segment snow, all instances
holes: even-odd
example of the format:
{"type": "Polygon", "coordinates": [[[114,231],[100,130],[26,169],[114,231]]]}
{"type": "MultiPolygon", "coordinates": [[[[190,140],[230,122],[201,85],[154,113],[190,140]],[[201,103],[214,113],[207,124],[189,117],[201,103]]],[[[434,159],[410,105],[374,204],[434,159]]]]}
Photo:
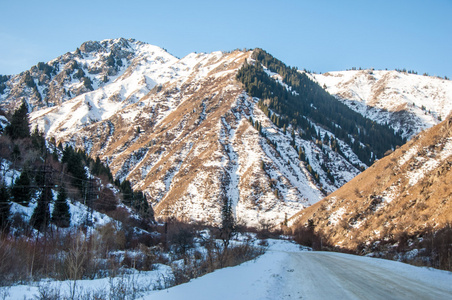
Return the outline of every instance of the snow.
{"type": "MultiPolygon", "coordinates": [[[[129,105],[141,100],[150,105],[161,102],[157,99],[144,97],[157,85],[162,85],[170,83],[180,87],[194,76],[199,80],[209,77],[210,72],[222,64],[227,64],[234,58],[224,59],[225,54],[219,51],[208,54],[203,53],[199,54],[193,53],[189,54],[182,59],[178,59],[159,47],[135,41],[127,40],[128,51],[133,51],[134,55],[132,60],[119,69],[118,74],[110,77],[107,83],[97,86],[96,84],[101,81],[100,75],[94,75],[85,70],[86,75],[95,83],[95,90],[78,96],[68,101],[63,102],[59,108],[46,108],[30,113],[30,122],[45,130],[46,136],[55,136],[58,140],[68,136],[87,125],[109,118],[121,112],[123,118],[133,121],[139,112],[135,110],[122,111],[129,105]]],[[[109,48],[121,42],[121,38],[114,40],[106,40],[101,42],[106,49],[98,52],[85,53],[83,58],[76,58],[79,65],[89,67],[98,64],[101,58],[110,55],[109,48]]],[[[164,105],[167,109],[158,112],[156,125],[179,106],[180,98],[164,97],[164,105]]],[[[80,85],[78,80],[66,84],[73,85],[80,85]]]]}
{"type": "Polygon", "coordinates": [[[299,246],[287,241],[269,240],[269,248],[266,253],[254,261],[250,261],[235,267],[231,267],[217,270],[200,278],[192,280],[190,283],[181,285],[168,289],[151,293],[141,299],[246,299],[277,299],[277,293],[280,291],[270,291],[274,298],[269,298],[268,288],[274,285],[275,278],[280,274],[284,275],[286,271],[284,262],[286,257],[285,253],[302,251],[299,246]]]}
{"type": "Polygon", "coordinates": [[[415,157],[416,164],[421,166],[409,172],[408,171],[406,176],[409,178],[409,185],[413,186],[421,180],[428,174],[433,170],[438,167],[440,163],[449,157],[452,153],[452,138],[449,138],[445,141],[440,142],[443,146],[439,154],[431,151],[428,147],[424,148],[424,151],[426,151],[426,156],[415,157]]]}
{"type": "Polygon", "coordinates": [[[286,88],[287,91],[292,92],[293,96],[294,95],[298,95],[298,93],[294,90],[292,91],[292,87],[286,84],[283,80],[282,76],[277,73],[273,72],[263,65],[262,66],[263,68],[265,73],[276,81],[281,85],[286,88]]]}
{"type": "MultiPolygon", "coordinates": [[[[182,111],[190,101],[196,101],[196,91],[202,92],[206,84],[213,80],[221,82],[222,77],[237,71],[229,65],[250,56],[250,52],[235,52],[231,54],[219,52],[207,53],[191,53],[179,60],[158,47],[131,40],[116,39],[101,41],[103,50],[86,53],[76,59],[97,89],[66,101],[57,106],[36,111],[31,114],[31,122],[44,129],[48,138],[54,136],[57,141],[71,142],[99,154],[112,165],[116,179],[133,178],[134,188],[142,189],[156,204],[172,196],[176,187],[181,186],[181,170],[185,170],[191,158],[178,151],[170,150],[181,141],[183,135],[194,128],[187,128],[192,109],[183,112],[184,116],[177,126],[167,126],[168,117],[173,113],[182,111]],[[114,123],[117,117],[125,123],[116,122],[118,132],[124,127],[151,122],[151,128],[164,128],[169,136],[175,136],[168,146],[158,152],[150,150],[143,156],[128,152],[136,145],[140,148],[153,146],[139,144],[145,137],[124,137],[123,147],[113,151],[107,150],[115,141],[112,131],[105,131],[107,122],[114,123]],[[87,70],[100,64],[115,46],[129,53],[123,60],[123,66],[105,83],[101,82],[98,74],[90,74],[87,70]],[[91,142],[79,133],[83,128],[88,137],[88,131],[97,131],[91,142]],[[164,168],[165,172],[157,179],[152,176],[164,168]],[[95,128],[94,123],[103,121],[104,128],[95,128]],[[96,138],[102,142],[102,149],[98,150],[96,138]],[[105,142],[102,134],[108,135],[105,142]]],[[[213,126],[212,131],[223,130],[224,135],[218,141],[222,148],[213,153],[213,157],[202,162],[203,168],[181,193],[175,210],[194,220],[218,217],[220,177],[225,175],[229,180],[225,190],[232,203],[237,217],[256,225],[262,220],[278,223],[307,206],[315,203],[347,182],[360,172],[355,166],[365,167],[345,142],[338,141],[345,159],[325,145],[321,146],[312,140],[303,140],[296,133],[295,144],[303,149],[312,168],[319,176],[318,183],[307,170],[307,164],[299,161],[297,151],[291,146],[292,138],[274,125],[257,106],[258,99],[249,97],[243,92],[213,126]],[[260,122],[266,139],[252,128],[238,139],[235,135],[249,117],[260,122]],[[252,173],[256,193],[242,182],[246,172],[252,173]],[[264,174],[260,171],[262,162],[269,167],[264,174]],[[327,169],[334,177],[334,183],[327,178],[327,169]],[[192,211],[197,217],[191,216],[187,211],[192,211]],[[276,149],[270,144],[277,143],[276,149]],[[210,182],[207,188],[206,177],[210,182]]],[[[341,73],[316,77],[309,75],[319,82],[324,79],[331,91],[341,93],[346,83],[354,87],[356,102],[367,110],[367,103],[364,98],[372,98],[375,82],[382,81],[392,82],[392,72],[374,71],[372,75],[367,72],[341,73]]],[[[208,121],[216,107],[212,107],[213,99],[226,99],[230,93],[242,92],[231,76],[229,85],[221,86],[210,97],[202,96],[202,106],[196,107],[197,115],[202,110],[195,127],[208,121]]],[[[195,156],[203,150],[202,138],[197,137],[189,156],[195,156]]],[[[289,91],[294,90],[282,81],[281,76],[265,68],[265,72],[289,91]]],[[[321,135],[333,136],[331,132],[312,124],[321,135]]],[[[405,83],[412,81],[410,76],[405,78],[400,74],[405,83]]],[[[430,78],[421,76],[422,83],[430,78]]],[[[76,80],[66,84],[81,84],[76,80]]],[[[146,134],[159,134],[150,130],[146,134]]],[[[418,102],[417,109],[424,102],[418,102]]],[[[214,104],[221,105],[221,100],[214,104]]]]}
{"type": "MultiPolygon", "coordinates": [[[[353,269],[357,273],[352,276],[359,278],[362,274],[382,278],[387,277],[387,282],[393,281],[389,284],[397,285],[397,280],[413,286],[419,286],[419,291],[427,288],[444,292],[452,292],[450,284],[452,277],[451,272],[437,270],[412,266],[398,262],[331,252],[304,252],[295,245],[279,241],[271,244],[267,252],[256,260],[248,262],[236,267],[221,269],[181,285],[164,290],[150,293],[140,299],[297,299],[301,298],[306,299],[361,299],[365,295],[359,293],[361,289],[368,289],[370,299],[374,299],[371,292],[378,295],[380,287],[384,283],[371,287],[347,281],[353,269]],[[350,270],[343,272],[337,271],[334,275],[329,271],[343,266],[328,265],[330,260],[334,262],[347,263],[350,270]],[[324,260],[319,264],[314,260],[318,259],[324,260]],[[310,264],[305,265],[304,260],[310,264]]],[[[398,299],[404,293],[394,289],[394,297],[398,299]]],[[[373,285],[369,281],[367,285],[373,285]]],[[[391,286],[387,289],[395,288],[391,286]]]]}
{"type": "Polygon", "coordinates": [[[1,115],[0,116],[0,127],[3,131],[4,129],[7,125],[9,125],[9,122],[5,116],[1,115]]]}
{"type": "Polygon", "coordinates": [[[410,160],[416,153],[417,155],[418,149],[415,145],[414,147],[412,147],[401,156],[398,162],[399,167],[403,166],[406,162],[410,160]]]}
{"type": "MultiPolygon", "coordinates": [[[[73,203],[69,202],[68,204],[70,209],[71,217],[71,226],[79,226],[83,224],[90,216],[88,207],[79,202],[75,202],[73,203]]],[[[104,225],[113,221],[114,220],[104,214],[100,213],[96,211],[93,211],[92,218],[93,224],[95,227],[104,225]]]]}
{"type": "Polygon", "coordinates": [[[444,147],[441,152],[440,156],[440,160],[445,160],[447,158],[451,155],[452,155],[452,138],[448,138],[446,143],[445,143],[444,147]]]}
{"type": "Polygon", "coordinates": [[[383,202],[377,207],[377,210],[384,206],[385,205],[390,203],[396,198],[399,193],[398,192],[398,186],[399,182],[396,182],[396,183],[390,186],[387,190],[382,193],[382,198],[383,202]]]}
{"type": "Polygon", "coordinates": [[[2,183],[3,183],[7,186],[12,186],[15,180],[20,176],[21,172],[17,171],[18,170],[13,169],[13,163],[9,161],[3,159],[2,158],[0,163],[2,183]]]}
{"type": "Polygon", "coordinates": [[[413,171],[407,173],[407,177],[409,178],[409,186],[413,186],[418,182],[424,178],[426,174],[433,170],[439,165],[439,161],[438,160],[430,159],[426,159],[423,157],[416,157],[416,160],[422,164],[423,165],[419,168],[418,168],[413,171]]]}
{"type": "Polygon", "coordinates": [[[342,220],[342,217],[346,211],[345,207],[342,207],[332,213],[329,217],[329,219],[332,225],[336,225],[338,222],[342,220]]]}
{"type": "Polygon", "coordinates": [[[155,266],[157,270],[140,272],[135,271],[116,277],[111,277],[88,280],[80,280],[74,281],[72,280],[58,281],[48,279],[25,285],[18,285],[0,288],[0,297],[3,293],[7,296],[3,299],[36,299],[40,294],[40,288],[49,293],[53,290],[59,290],[60,297],[64,297],[71,298],[71,289],[75,287],[75,298],[83,298],[83,295],[96,293],[100,295],[102,299],[106,299],[121,291],[117,288],[122,288],[126,291],[132,293],[134,288],[136,293],[140,290],[149,290],[160,289],[166,286],[167,282],[172,275],[172,272],[169,266],[159,264],[155,266]]]}
{"type": "Polygon", "coordinates": [[[311,78],[316,81],[322,86],[326,86],[326,90],[343,102],[352,109],[369,118],[382,124],[389,123],[396,131],[401,130],[404,137],[410,138],[414,134],[439,123],[439,119],[444,119],[452,110],[452,81],[434,77],[403,73],[395,71],[361,70],[354,71],[343,71],[329,72],[322,74],[306,74],[311,78]],[[411,115],[410,120],[401,120],[396,113],[401,111],[408,111],[411,115]]]}

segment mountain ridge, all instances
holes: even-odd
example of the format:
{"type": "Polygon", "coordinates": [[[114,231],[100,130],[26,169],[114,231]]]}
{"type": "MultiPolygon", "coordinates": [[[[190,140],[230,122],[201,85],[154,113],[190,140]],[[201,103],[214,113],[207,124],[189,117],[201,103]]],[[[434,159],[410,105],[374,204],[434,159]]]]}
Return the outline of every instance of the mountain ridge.
{"type": "MultiPolygon", "coordinates": [[[[299,226],[310,226],[321,235],[325,243],[341,248],[362,253],[385,253],[400,249],[405,251],[410,246],[423,250],[422,241],[434,240],[435,233],[450,227],[452,212],[451,192],[452,140],[452,113],[443,122],[413,137],[409,142],[376,163],[339,189],[319,202],[295,215],[288,223],[295,228],[299,226]]],[[[442,250],[448,249],[445,245],[442,250]]],[[[447,259],[447,256],[438,259],[447,259]]],[[[432,260],[435,254],[431,254],[432,260]]]]}
{"type": "Polygon", "coordinates": [[[338,99],[352,109],[369,118],[381,124],[388,124],[397,131],[401,131],[404,137],[408,138],[420,132],[437,124],[446,118],[452,108],[452,81],[440,78],[424,75],[411,74],[400,70],[379,70],[368,69],[362,70],[337,71],[320,74],[306,73],[338,99]]]}
{"type": "MultiPolygon", "coordinates": [[[[252,51],[192,53],[179,60],[160,48],[133,40],[117,39],[85,43],[77,50],[44,64],[40,64],[6,82],[7,87],[0,96],[1,106],[7,111],[25,99],[30,107],[32,124],[44,130],[47,138],[84,149],[93,157],[98,156],[111,167],[112,172],[117,180],[130,180],[134,188],[143,191],[159,217],[165,218],[171,216],[190,221],[218,223],[221,217],[221,208],[226,202],[233,207],[236,218],[251,226],[265,226],[282,222],[300,210],[318,201],[350,180],[361,171],[355,166],[365,166],[348,145],[321,126],[311,123],[318,139],[307,138],[294,132],[295,127],[288,123],[287,128],[279,128],[262,110],[260,100],[245,93],[243,85],[236,80],[237,70],[246,62],[252,62],[252,51]],[[333,138],[338,147],[324,141],[327,136],[333,138]]],[[[291,89],[287,83],[276,81],[291,89]]]]}

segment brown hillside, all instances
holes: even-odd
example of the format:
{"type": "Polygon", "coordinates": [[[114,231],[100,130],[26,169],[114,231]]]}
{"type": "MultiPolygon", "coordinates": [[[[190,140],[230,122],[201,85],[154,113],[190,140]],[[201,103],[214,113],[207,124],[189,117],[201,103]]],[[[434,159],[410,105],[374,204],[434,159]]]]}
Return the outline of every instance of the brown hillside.
{"type": "Polygon", "coordinates": [[[395,240],[402,235],[413,236],[419,235],[429,229],[440,230],[448,223],[452,223],[452,204],[451,200],[452,188],[452,118],[450,114],[447,119],[438,125],[416,136],[409,142],[389,155],[383,158],[338,190],[314,205],[300,212],[290,220],[291,227],[307,226],[309,219],[313,221],[315,232],[320,233],[329,244],[351,250],[362,248],[374,241],[382,241],[395,240]]]}

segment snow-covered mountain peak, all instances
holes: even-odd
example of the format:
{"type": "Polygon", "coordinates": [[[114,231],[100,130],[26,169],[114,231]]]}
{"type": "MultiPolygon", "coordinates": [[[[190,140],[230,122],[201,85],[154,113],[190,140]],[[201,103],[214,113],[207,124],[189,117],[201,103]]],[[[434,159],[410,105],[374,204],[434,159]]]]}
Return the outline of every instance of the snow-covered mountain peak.
{"type": "MultiPolygon", "coordinates": [[[[68,90],[80,83],[74,65],[80,67],[92,84],[92,90],[88,90],[58,104],[35,109],[30,115],[32,123],[45,131],[47,137],[81,148],[109,163],[116,178],[120,180],[129,179],[135,188],[144,191],[160,218],[169,214],[175,217],[207,222],[213,224],[220,220],[223,197],[230,199],[236,217],[251,225],[283,222],[284,218],[321,199],[323,192],[313,181],[305,166],[298,161],[298,154],[290,144],[292,140],[281,132],[257,107],[257,100],[247,96],[235,78],[237,71],[251,55],[251,52],[236,51],[232,52],[191,53],[181,59],[170,56],[165,51],[150,45],[128,42],[120,47],[127,55],[114,55],[113,45],[120,42],[109,40],[87,45],[86,49],[97,49],[90,52],[79,51],[65,55],[66,63],[59,59],[55,60],[69,77],[62,81],[62,88],[68,90]],[[268,133],[267,142],[249,122],[250,117],[260,122],[268,133]],[[278,150],[271,145],[271,141],[278,144],[278,150]]],[[[351,164],[343,160],[340,167],[349,170],[337,176],[338,184],[343,183],[358,172],[351,164]]],[[[304,143],[307,158],[313,156],[314,142],[304,142],[297,136],[298,143],[304,143]]],[[[334,190],[333,186],[322,179],[326,190],[334,190]]],[[[320,166],[312,162],[313,167],[320,170],[320,166]]]]}
{"type": "Polygon", "coordinates": [[[397,131],[402,131],[404,136],[408,138],[421,131],[437,124],[446,117],[452,110],[452,81],[436,77],[426,76],[397,71],[375,70],[356,70],[329,72],[322,74],[307,74],[316,81],[331,94],[359,113],[382,124],[388,123],[397,131]]]}
{"type": "MultiPolygon", "coordinates": [[[[41,119],[36,123],[40,128],[44,129],[47,135],[58,137],[62,131],[66,135],[66,129],[79,128],[111,117],[127,106],[140,100],[151,91],[154,87],[172,83],[179,87],[193,75],[198,79],[208,76],[209,72],[221,65],[226,66],[231,59],[222,60],[227,54],[220,52],[216,52],[209,54],[200,54],[192,53],[181,59],[178,59],[159,47],[131,40],[117,39],[119,40],[105,40],[101,42],[86,42],[82,48],[89,52],[82,51],[74,57],[75,64],[87,70],[87,77],[91,80],[94,90],[83,93],[63,103],[58,111],[54,109],[45,109],[34,112],[31,116],[32,120],[41,119]],[[113,74],[106,79],[102,72],[105,67],[105,56],[107,61],[107,65],[111,64],[115,66],[116,74],[113,74]],[[66,112],[65,117],[61,118],[62,112],[66,112]],[[62,127],[62,122],[68,124],[62,127]],[[119,44],[120,48],[115,46],[119,44]]],[[[74,62],[66,64],[65,69],[71,68],[74,62]]]]}

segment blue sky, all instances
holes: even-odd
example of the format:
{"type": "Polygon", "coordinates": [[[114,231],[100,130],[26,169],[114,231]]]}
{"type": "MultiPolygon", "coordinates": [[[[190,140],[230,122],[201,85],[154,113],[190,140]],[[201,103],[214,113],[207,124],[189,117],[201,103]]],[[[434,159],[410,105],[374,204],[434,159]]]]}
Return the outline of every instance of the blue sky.
{"type": "Polygon", "coordinates": [[[0,0],[0,74],[15,74],[28,69],[41,61],[48,61],[69,51],[73,51],[85,41],[120,37],[133,38],[162,47],[175,56],[182,57],[191,52],[205,52],[261,47],[289,65],[319,72],[339,70],[356,67],[384,69],[405,68],[432,75],[452,77],[452,0],[411,1],[369,1],[363,0],[321,1],[245,1],[145,1],[141,0],[111,1],[45,1],[0,0]]]}

